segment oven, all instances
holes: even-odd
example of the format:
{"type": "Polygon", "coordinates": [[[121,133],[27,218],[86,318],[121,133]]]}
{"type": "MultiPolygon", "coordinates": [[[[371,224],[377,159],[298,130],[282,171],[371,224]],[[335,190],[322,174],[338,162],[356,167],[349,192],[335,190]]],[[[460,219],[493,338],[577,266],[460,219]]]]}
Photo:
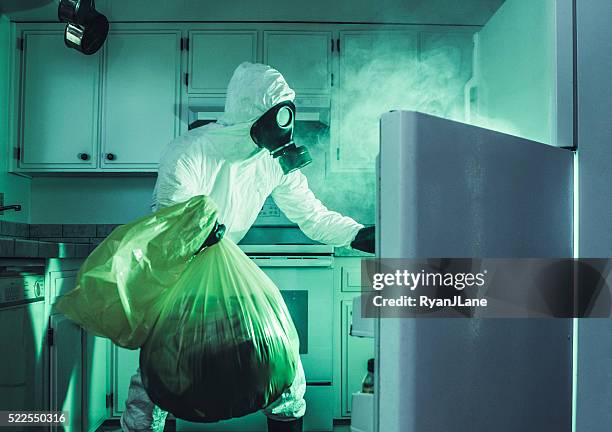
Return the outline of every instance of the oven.
{"type": "Polygon", "coordinates": [[[333,309],[333,247],[325,245],[240,245],[241,249],[266,273],[279,288],[294,322],[300,341],[300,354],[308,385],[315,386],[332,385],[332,331],[333,309]]]}

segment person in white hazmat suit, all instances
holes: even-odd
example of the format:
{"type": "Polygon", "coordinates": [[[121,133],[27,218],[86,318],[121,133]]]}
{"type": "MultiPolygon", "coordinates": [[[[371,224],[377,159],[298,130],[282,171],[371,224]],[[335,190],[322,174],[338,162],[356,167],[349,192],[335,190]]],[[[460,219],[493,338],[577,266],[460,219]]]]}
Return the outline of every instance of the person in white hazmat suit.
{"type": "MultiPolygon", "coordinates": [[[[161,160],[154,195],[153,210],[183,202],[196,195],[209,195],[218,206],[218,220],[226,226],[226,236],[238,243],[252,226],[267,197],[271,194],[278,207],[312,239],[335,246],[349,246],[373,253],[374,243],[374,227],[366,228],[352,219],[327,209],[309,189],[307,179],[299,169],[311,160],[305,147],[296,147],[292,140],[295,109],[293,102],[295,94],[278,71],[268,66],[245,62],[237,67],[228,86],[225,112],[218,121],[193,130],[171,142],[161,160]]],[[[306,405],[304,399],[306,384],[302,366],[300,363],[295,378],[290,388],[277,400],[263,410],[268,419],[268,431],[301,431],[306,405]]],[[[149,401],[138,370],[131,380],[125,412],[120,419],[124,431],[162,431],[167,413],[149,401]]]]}

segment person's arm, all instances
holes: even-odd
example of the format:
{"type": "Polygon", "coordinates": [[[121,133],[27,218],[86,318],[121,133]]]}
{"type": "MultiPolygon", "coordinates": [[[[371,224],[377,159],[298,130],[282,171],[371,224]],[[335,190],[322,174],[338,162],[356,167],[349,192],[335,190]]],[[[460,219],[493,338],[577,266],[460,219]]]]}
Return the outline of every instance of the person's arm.
{"type": "Polygon", "coordinates": [[[335,246],[349,246],[359,232],[364,226],[358,223],[351,218],[329,210],[317,199],[309,188],[306,177],[298,170],[284,176],[281,182],[272,192],[272,196],[277,205],[291,221],[295,222],[306,235],[312,239],[327,244],[335,246]]]}

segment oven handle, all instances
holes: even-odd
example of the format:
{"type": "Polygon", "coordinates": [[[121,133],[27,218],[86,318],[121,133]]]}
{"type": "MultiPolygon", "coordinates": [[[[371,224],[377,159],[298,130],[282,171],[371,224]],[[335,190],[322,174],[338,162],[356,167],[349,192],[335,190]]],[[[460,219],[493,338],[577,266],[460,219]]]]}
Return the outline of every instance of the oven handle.
{"type": "Polygon", "coordinates": [[[260,267],[331,267],[333,264],[333,257],[289,256],[250,256],[251,260],[260,267]]]}

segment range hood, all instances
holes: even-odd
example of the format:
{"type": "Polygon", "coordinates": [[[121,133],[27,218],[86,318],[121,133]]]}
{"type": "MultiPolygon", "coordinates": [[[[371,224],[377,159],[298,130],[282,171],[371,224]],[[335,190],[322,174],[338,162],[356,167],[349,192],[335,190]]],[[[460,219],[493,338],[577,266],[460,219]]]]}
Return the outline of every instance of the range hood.
{"type": "MultiPolygon", "coordinates": [[[[188,118],[189,130],[211,122],[215,122],[224,111],[225,101],[225,97],[190,97],[188,104],[188,118]]],[[[296,116],[296,122],[309,122],[320,123],[328,126],[330,122],[330,96],[305,96],[298,97],[294,100],[297,109],[296,116]]]]}

